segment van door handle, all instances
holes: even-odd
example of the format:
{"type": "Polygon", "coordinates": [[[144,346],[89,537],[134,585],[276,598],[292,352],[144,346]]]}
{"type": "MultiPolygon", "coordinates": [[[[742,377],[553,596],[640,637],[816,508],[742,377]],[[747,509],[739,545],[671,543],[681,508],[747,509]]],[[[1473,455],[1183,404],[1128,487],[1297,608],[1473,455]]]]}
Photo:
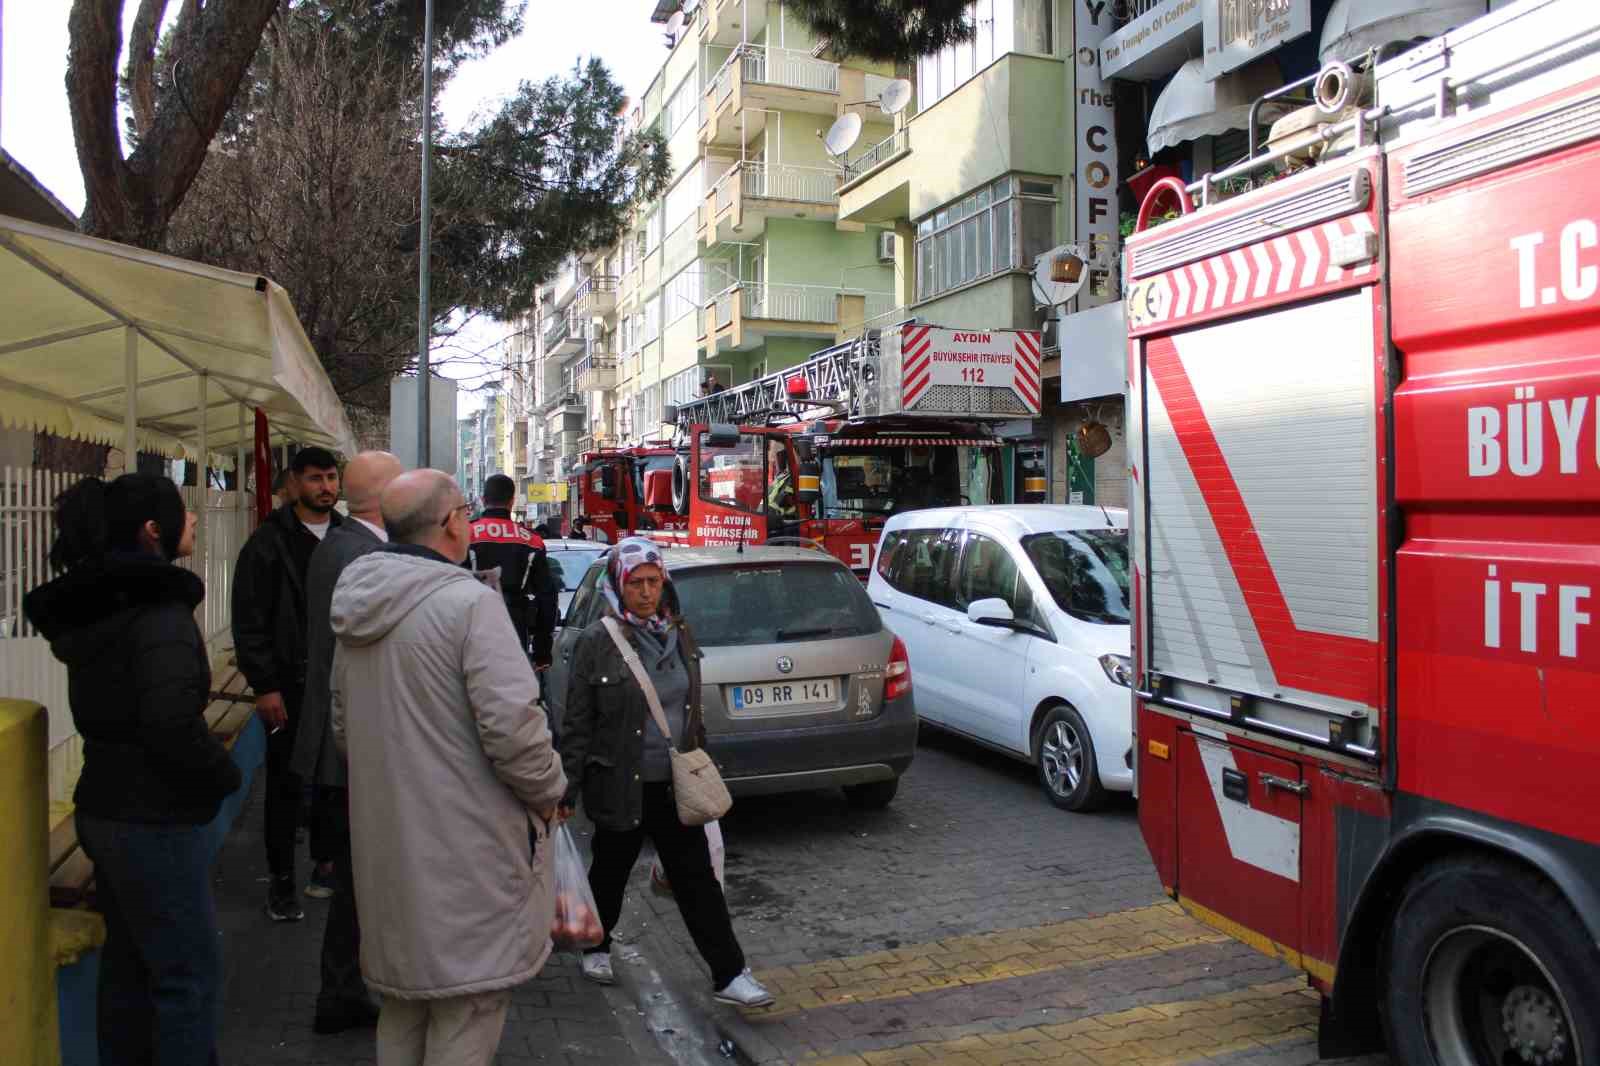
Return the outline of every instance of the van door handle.
{"type": "Polygon", "coordinates": [[[922,620],[929,625],[937,625],[939,620],[936,616],[930,614],[922,616],[922,620]]]}
{"type": "Polygon", "coordinates": [[[1274,774],[1262,772],[1258,774],[1258,779],[1266,790],[1270,791],[1276,788],[1302,796],[1308,793],[1310,787],[1306,782],[1291,780],[1274,774]]]}

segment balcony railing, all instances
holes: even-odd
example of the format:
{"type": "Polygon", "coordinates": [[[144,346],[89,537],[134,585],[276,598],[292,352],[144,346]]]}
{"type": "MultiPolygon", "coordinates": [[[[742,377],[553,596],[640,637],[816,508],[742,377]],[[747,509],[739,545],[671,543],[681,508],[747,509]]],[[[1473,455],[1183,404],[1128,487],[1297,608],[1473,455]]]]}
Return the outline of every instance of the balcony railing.
{"type": "Polygon", "coordinates": [[[702,387],[707,376],[715,374],[720,384],[725,387],[731,384],[732,365],[723,363],[703,363],[679,372],[664,380],[660,386],[663,402],[667,404],[681,405],[701,397],[703,393],[702,387]]]}
{"type": "Polygon", "coordinates": [[[833,323],[837,321],[837,297],[840,291],[834,287],[778,284],[742,284],[741,289],[743,297],[743,314],[745,318],[797,322],[833,323]]]}
{"type": "Polygon", "coordinates": [[[839,71],[838,64],[815,58],[808,52],[777,48],[745,45],[739,50],[742,61],[742,76],[746,81],[805,90],[836,93],[839,86],[839,71]]]}
{"type": "Polygon", "coordinates": [[[547,349],[552,348],[566,340],[570,331],[570,320],[568,315],[559,315],[545,331],[545,341],[547,349]]]}
{"type": "Polygon", "coordinates": [[[717,294],[713,302],[714,323],[716,329],[721,329],[731,325],[732,320],[733,300],[736,290],[730,289],[717,294]]]}
{"type": "Polygon", "coordinates": [[[734,195],[734,183],[737,179],[739,171],[736,166],[727,172],[716,182],[713,189],[714,203],[714,211],[718,215],[732,206],[734,195]]]}
{"type": "Polygon", "coordinates": [[[903,127],[868,149],[855,159],[846,163],[844,169],[844,179],[847,183],[872,171],[903,151],[909,150],[909,127],[903,127]]]}
{"type": "Polygon", "coordinates": [[[836,204],[838,200],[838,180],[836,171],[826,169],[782,164],[774,165],[756,162],[744,162],[740,168],[743,174],[743,194],[749,198],[771,199],[821,204],[836,204]]]}
{"type": "Polygon", "coordinates": [[[590,354],[576,364],[573,375],[575,387],[581,391],[604,391],[615,387],[616,377],[619,360],[614,354],[590,354]]]}
{"type": "Polygon", "coordinates": [[[596,302],[591,298],[596,294],[615,294],[619,278],[609,275],[587,277],[579,286],[574,297],[574,306],[581,314],[596,302]]]}

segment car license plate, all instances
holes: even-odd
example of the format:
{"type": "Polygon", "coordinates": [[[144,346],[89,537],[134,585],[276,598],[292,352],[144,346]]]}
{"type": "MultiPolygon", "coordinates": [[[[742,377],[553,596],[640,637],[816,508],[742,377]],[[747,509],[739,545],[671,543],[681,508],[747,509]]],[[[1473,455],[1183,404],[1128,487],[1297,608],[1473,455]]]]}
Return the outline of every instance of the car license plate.
{"type": "Polygon", "coordinates": [[[836,681],[830,678],[819,678],[769,683],[731,686],[733,709],[738,710],[747,710],[794,705],[832,703],[836,698],[836,681]]]}

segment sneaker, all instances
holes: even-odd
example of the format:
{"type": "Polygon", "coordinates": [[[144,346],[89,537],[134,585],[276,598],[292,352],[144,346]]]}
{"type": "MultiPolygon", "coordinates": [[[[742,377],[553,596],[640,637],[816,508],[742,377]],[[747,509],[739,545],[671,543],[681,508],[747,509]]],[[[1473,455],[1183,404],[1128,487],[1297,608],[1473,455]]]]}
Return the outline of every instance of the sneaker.
{"type": "Polygon", "coordinates": [[[611,985],[615,983],[615,978],[609,953],[605,952],[590,952],[583,955],[581,961],[582,976],[586,979],[601,985],[611,985]]]}
{"type": "Polygon", "coordinates": [[[317,866],[314,870],[304,890],[305,895],[310,898],[319,899],[328,899],[335,895],[336,889],[335,874],[331,863],[317,866]]]}
{"type": "Polygon", "coordinates": [[[761,1007],[774,1003],[774,996],[755,978],[747,967],[742,973],[722,989],[716,991],[714,997],[716,1001],[742,1007],[761,1007]]]}
{"type": "Polygon", "coordinates": [[[292,877],[273,878],[269,890],[269,895],[266,910],[268,917],[275,922],[292,922],[302,920],[305,915],[297,900],[292,877]]]}

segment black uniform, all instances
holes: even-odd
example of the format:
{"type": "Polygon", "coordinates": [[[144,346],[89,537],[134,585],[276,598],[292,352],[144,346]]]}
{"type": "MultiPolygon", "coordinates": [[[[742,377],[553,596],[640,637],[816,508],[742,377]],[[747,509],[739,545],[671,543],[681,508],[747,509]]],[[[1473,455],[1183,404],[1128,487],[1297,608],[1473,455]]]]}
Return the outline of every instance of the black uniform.
{"type": "Polygon", "coordinates": [[[549,662],[553,643],[554,611],[543,609],[551,584],[546,549],[542,538],[528,531],[512,518],[508,509],[490,507],[472,523],[471,553],[467,565],[478,571],[500,568],[500,586],[509,614],[522,646],[527,650],[531,637],[535,664],[543,665],[549,662]]]}

